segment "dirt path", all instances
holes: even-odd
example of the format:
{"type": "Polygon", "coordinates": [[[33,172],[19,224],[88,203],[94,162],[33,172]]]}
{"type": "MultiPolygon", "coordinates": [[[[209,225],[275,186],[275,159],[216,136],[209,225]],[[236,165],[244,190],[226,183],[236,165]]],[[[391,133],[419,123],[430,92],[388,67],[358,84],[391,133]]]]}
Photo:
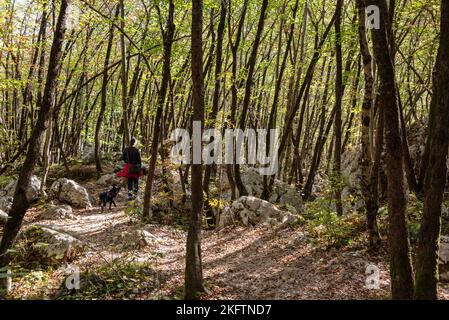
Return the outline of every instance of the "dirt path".
{"type": "MultiPolygon", "coordinates": [[[[316,250],[309,243],[301,230],[274,230],[270,228],[260,227],[252,228],[231,227],[218,231],[208,231],[203,233],[203,262],[204,274],[209,293],[205,298],[214,299],[361,299],[384,298],[388,296],[388,276],[385,263],[380,260],[373,259],[362,252],[345,252],[316,250]],[[381,290],[365,290],[365,270],[368,263],[373,263],[381,269],[381,290]]],[[[133,261],[153,261],[159,277],[160,287],[147,293],[147,297],[155,295],[173,297],[178,289],[182,287],[186,236],[185,232],[170,226],[150,225],[144,228],[158,239],[153,243],[142,248],[126,248],[129,241],[135,241],[129,236],[142,227],[137,224],[119,207],[111,212],[99,213],[97,208],[75,212],[78,220],[68,220],[52,221],[39,220],[37,223],[68,233],[85,242],[88,246],[85,252],[71,264],[85,270],[95,265],[113,263],[114,259],[123,258],[133,261]]]]}
{"type": "MultiPolygon", "coordinates": [[[[301,228],[278,230],[265,227],[244,228],[240,227],[229,227],[224,230],[203,232],[203,265],[205,281],[209,292],[204,298],[209,299],[389,299],[389,283],[388,264],[384,256],[371,257],[363,251],[319,250],[312,246],[301,228]],[[366,276],[365,271],[368,264],[373,264],[380,269],[380,289],[376,290],[365,289],[366,276]]],[[[37,219],[38,212],[34,212],[32,219],[28,223],[39,223],[68,233],[88,244],[86,251],[72,263],[82,271],[101,265],[112,265],[116,259],[124,259],[128,261],[151,262],[157,273],[157,286],[147,288],[132,298],[144,299],[153,298],[173,298],[181,293],[183,281],[186,233],[181,229],[166,225],[147,225],[144,229],[154,236],[154,241],[147,246],[136,248],[136,240],[131,236],[143,226],[123,211],[125,203],[118,203],[119,207],[101,214],[98,208],[87,210],[75,210],[77,220],[46,221],[37,219]]],[[[57,270],[54,274],[54,284],[59,285],[63,279],[63,273],[57,270]]],[[[448,289],[445,285],[440,298],[449,299],[448,289]]]]}

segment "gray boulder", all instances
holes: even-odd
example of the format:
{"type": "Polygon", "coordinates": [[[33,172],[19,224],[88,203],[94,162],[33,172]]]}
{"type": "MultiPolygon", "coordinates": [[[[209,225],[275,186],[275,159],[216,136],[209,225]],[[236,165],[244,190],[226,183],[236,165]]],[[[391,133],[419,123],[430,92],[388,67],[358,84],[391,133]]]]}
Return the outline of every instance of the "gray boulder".
{"type": "MultiPolygon", "coordinates": [[[[39,194],[41,185],[41,182],[37,176],[33,175],[31,176],[30,185],[26,191],[26,195],[27,199],[31,202],[36,200],[39,198],[39,194]]],[[[9,197],[13,197],[14,195],[17,184],[17,180],[13,180],[15,181],[11,181],[5,188],[6,193],[7,192],[6,196],[9,197]]]]}
{"type": "Polygon", "coordinates": [[[56,226],[49,225],[35,224],[19,234],[19,239],[28,239],[34,241],[31,249],[35,251],[36,256],[43,262],[48,263],[48,262],[55,263],[66,262],[72,259],[84,249],[84,243],[56,226]]]}
{"type": "MultiPolygon", "coordinates": [[[[297,213],[303,212],[303,202],[302,198],[300,194],[295,187],[276,179],[273,186],[273,191],[269,199],[269,202],[277,204],[288,207],[293,207],[297,213]]],[[[242,181],[248,191],[249,195],[256,197],[261,197],[263,190],[263,176],[259,174],[258,169],[250,167],[243,170],[242,175],[242,181]]]]}
{"type": "Polygon", "coordinates": [[[58,231],[46,226],[39,226],[42,231],[40,238],[40,241],[49,244],[44,248],[47,257],[52,258],[59,260],[67,260],[73,258],[76,254],[82,250],[83,246],[82,242],[74,237],[64,232],[58,231]]]}
{"type": "Polygon", "coordinates": [[[275,181],[273,193],[270,198],[270,202],[279,204],[283,206],[289,207],[293,207],[297,213],[302,212],[303,208],[303,201],[301,196],[299,192],[293,187],[288,184],[281,181],[275,181]]]}
{"type": "Polygon", "coordinates": [[[140,230],[136,230],[136,235],[140,246],[145,246],[152,245],[160,243],[160,239],[156,236],[152,234],[152,233],[148,231],[143,229],[138,229],[140,230]]]}
{"type": "Polygon", "coordinates": [[[259,173],[256,168],[250,167],[249,168],[243,169],[241,175],[242,181],[249,194],[258,197],[260,197],[263,191],[263,176],[259,174],[259,173]]]}
{"type": "Polygon", "coordinates": [[[12,204],[13,200],[13,198],[11,197],[5,196],[7,197],[0,197],[0,210],[7,212],[9,212],[11,209],[12,204]]]}
{"type": "Polygon", "coordinates": [[[61,178],[53,183],[50,189],[49,194],[51,198],[56,199],[64,203],[70,204],[72,206],[78,208],[85,208],[92,207],[90,197],[88,192],[85,188],[74,181],[65,178],[61,178]]]}
{"type": "Polygon", "coordinates": [[[121,233],[120,237],[120,241],[124,248],[141,248],[159,244],[163,241],[151,232],[145,229],[145,227],[141,229],[132,230],[128,230],[121,233]]]}
{"type": "Polygon", "coordinates": [[[68,205],[61,205],[49,208],[46,210],[41,214],[41,218],[50,220],[61,219],[74,219],[76,218],[73,213],[72,207],[68,205]]]}
{"type": "Polygon", "coordinates": [[[279,208],[269,202],[263,200],[252,196],[248,196],[246,197],[242,197],[232,203],[232,205],[224,208],[223,212],[218,217],[218,227],[224,227],[235,224],[241,224],[245,226],[263,224],[273,226],[284,224],[295,221],[295,216],[288,212],[280,210],[279,208]]]}

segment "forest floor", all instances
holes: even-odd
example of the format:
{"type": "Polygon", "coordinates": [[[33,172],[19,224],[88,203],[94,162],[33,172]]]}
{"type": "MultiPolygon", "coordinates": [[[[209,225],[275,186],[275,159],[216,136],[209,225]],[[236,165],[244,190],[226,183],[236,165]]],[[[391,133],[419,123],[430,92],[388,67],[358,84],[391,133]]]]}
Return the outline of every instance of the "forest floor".
{"type": "MultiPolygon", "coordinates": [[[[314,244],[305,227],[299,225],[292,228],[277,229],[263,226],[247,228],[236,226],[202,232],[202,254],[204,275],[207,291],[203,299],[388,299],[390,292],[389,285],[388,256],[384,248],[377,255],[370,255],[362,246],[335,248],[327,248],[314,244]],[[367,277],[365,268],[370,264],[378,267],[380,271],[380,289],[367,289],[365,285],[367,277]]],[[[181,299],[184,277],[186,233],[184,226],[173,224],[151,224],[144,226],[127,208],[130,204],[121,199],[115,208],[101,212],[99,207],[82,210],[74,210],[76,220],[43,220],[39,218],[42,208],[34,206],[27,214],[23,229],[35,224],[44,225],[67,233],[83,241],[86,247],[74,260],[59,266],[27,270],[24,276],[14,279],[10,298],[15,299],[181,299]],[[78,268],[81,273],[81,290],[69,294],[60,289],[64,283],[68,266],[78,268]],[[152,240],[144,245],[133,237],[136,231],[143,229],[153,235],[152,240]]],[[[440,299],[449,299],[449,285],[440,285],[440,299]]],[[[97,192],[99,187],[87,182],[86,187],[92,192],[97,192]]]]}

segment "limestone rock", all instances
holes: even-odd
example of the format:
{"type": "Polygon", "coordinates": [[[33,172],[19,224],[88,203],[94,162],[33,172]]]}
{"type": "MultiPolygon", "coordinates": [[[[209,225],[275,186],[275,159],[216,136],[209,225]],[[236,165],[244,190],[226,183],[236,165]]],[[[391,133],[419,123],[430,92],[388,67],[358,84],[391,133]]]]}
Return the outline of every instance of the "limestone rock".
{"type": "MultiPolygon", "coordinates": [[[[26,191],[26,195],[27,199],[31,202],[37,200],[39,197],[39,193],[41,185],[41,182],[37,176],[33,175],[31,176],[30,185],[26,191]]],[[[7,192],[6,196],[12,198],[14,195],[17,184],[17,180],[13,180],[15,181],[11,181],[5,188],[6,193],[7,192]]]]}
{"type": "Polygon", "coordinates": [[[46,210],[41,214],[41,218],[46,219],[52,220],[57,219],[73,219],[77,218],[73,215],[73,211],[71,206],[67,205],[61,205],[49,208],[46,210]]]}
{"type": "Polygon", "coordinates": [[[67,203],[74,207],[79,208],[87,208],[92,206],[89,194],[85,188],[74,181],[65,178],[61,178],[53,183],[50,189],[50,193],[49,194],[51,198],[56,199],[64,203],[67,203]]]}
{"type": "Polygon", "coordinates": [[[55,261],[67,261],[73,259],[83,248],[83,243],[79,240],[74,237],[63,231],[57,230],[50,226],[42,225],[34,225],[34,233],[38,237],[34,240],[41,244],[46,244],[41,246],[40,246],[42,251],[46,257],[55,261]]]}
{"type": "Polygon", "coordinates": [[[237,223],[243,224],[245,226],[264,224],[272,226],[293,222],[295,218],[291,213],[281,210],[277,207],[269,202],[252,196],[248,196],[246,197],[242,197],[232,203],[232,205],[224,208],[223,212],[218,216],[218,227],[223,227],[237,223]]]}
{"type": "MultiPolygon", "coordinates": [[[[285,206],[289,206],[294,207],[297,213],[302,212],[303,208],[303,201],[299,191],[297,191],[295,187],[288,184],[279,180],[275,180],[273,187],[273,191],[269,199],[269,202],[285,206]]],[[[256,197],[260,197],[263,191],[263,176],[259,173],[257,169],[251,167],[243,170],[242,175],[242,181],[247,189],[249,195],[256,197]]]]}
{"type": "Polygon", "coordinates": [[[4,211],[5,212],[9,212],[11,209],[13,198],[11,197],[7,197],[8,196],[4,197],[0,197],[0,210],[4,211]]]}

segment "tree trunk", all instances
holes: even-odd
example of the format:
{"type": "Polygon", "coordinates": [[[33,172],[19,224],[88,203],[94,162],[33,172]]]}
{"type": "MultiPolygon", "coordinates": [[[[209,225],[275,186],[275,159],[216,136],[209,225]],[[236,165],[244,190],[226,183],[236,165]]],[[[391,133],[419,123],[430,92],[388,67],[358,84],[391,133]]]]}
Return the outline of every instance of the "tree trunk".
{"type": "MultiPolygon", "coordinates": [[[[192,199],[192,207],[187,238],[186,255],[185,280],[185,298],[190,300],[198,298],[201,293],[205,291],[203,283],[203,279],[201,255],[201,226],[203,206],[202,165],[193,163],[191,170],[192,179],[191,183],[192,199]]],[[[204,90],[203,67],[202,63],[203,59],[202,27],[203,11],[203,0],[192,0],[192,27],[191,32],[193,97],[193,111],[192,120],[200,122],[202,129],[204,120],[204,90]]]]}
{"type": "MultiPolygon", "coordinates": [[[[219,102],[221,86],[222,61],[223,53],[223,39],[226,20],[227,10],[226,4],[225,0],[221,0],[220,18],[217,33],[217,46],[216,50],[215,73],[215,85],[214,89],[213,98],[212,110],[208,119],[208,123],[214,130],[219,107],[219,102]]],[[[204,191],[207,197],[205,205],[207,209],[207,213],[208,223],[215,224],[215,217],[212,213],[212,211],[208,203],[210,178],[213,167],[213,165],[207,165],[205,169],[204,180],[204,191]]]]}
{"type": "Polygon", "coordinates": [[[380,8],[381,16],[381,29],[372,29],[374,52],[379,71],[380,87],[380,106],[384,111],[384,118],[386,137],[387,167],[388,177],[388,206],[390,222],[389,229],[390,257],[391,290],[393,299],[411,299],[413,295],[413,274],[410,258],[410,251],[405,217],[406,209],[406,198],[404,182],[403,147],[402,139],[400,129],[400,118],[398,102],[398,97],[395,80],[395,72],[390,50],[387,33],[387,21],[386,10],[387,8],[385,0],[368,0],[369,4],[376,5],[380,8]]]}
{"type": "MultiPolygon", "coordinates": [[[[229,1],[228,28],[229,40],[231,49],[232,59],[232,73],[231,96],[231,112],[226,127],[228,128],[235,129],[236,125],[236,119],[238,96],[238,81],[237,76],[238,67],[237,69],[238,62],[237,51],[239,47],[240,42],[247,10],[248,0],[245,0],[243,7],[236,34],[235,41],[232,41],[232,32],[231,34],[232,27],[230,21],[231,13],[232,1],[229,1]]],[[[241,178],[240,181],[235,181],[241,177],[234,177],[234,166],[231,164],[227,164],[226,167],[227,174],[232,194],[232,199],[235,199],[236,193],[235,189],[238,184],[242,185],[241,178]]]]}
{"type": "MultiPolygon", "coordinates": [[[[114,28],[112,23],[109,30],[109,34],[106,52],[104,64],[103,79],[102,78],[101,96],[100,109],[97,120],[95,130],[95,135],[94,140],[95,144],[94,148],[94,154],[97,173],[98,175],[103,171],[102,168],[100,154],[100,147],[101,141],[100,134],[107,103],[107,93],[108,73],[108,69],[110,61],[110,57],[112,49],[113,38],[113,34],[114,28]]],[[[115,15],[115,20],[116,20],[120,11],[118,6],[115,15]]]]}
{"type": "Polygon", "coordinates": [[[37,121],[32,133],[26,157],[19,175],[17,185],[11,210],[9,214],[10,218],[4,228],[3,236],[0,245],[0,269],[8,265],[9,261],[8,251],[11,247],[21,227],[24,216],[30,205],[30,200],[26,196],[26,190],[30,185],[30,181],[39,155],[42,139],[45,131],[48,127],[54,108],[56,87],[61,64],[62,46],[64,39],[66,28],[67,13],[70,0],[61,0],[60,11],[56,26],[50,55],[46,83],[41,108],[40,108],[37,121]]]}
{"type": "MultiPolygon", "coordinates": [[[[245,87],[245,92],[242,109],[241,115],[240,116],[239,127],[243,132],[245,129],[245,125],[252,92],[253,82],[253,76],[262,33],[264,26],[266,13],[268,5],[268,0],[263,0],[260,10],[260,14],[258,24],[256,35],[248,63],[248,70],[245,87]]],[[[240,172],[240,166],[237,162],[234,167],[234,171],[236,184],[239,192],[239,196],[247,196],[248,192],[241,179],[240,172]]]]}
{"type": "MultiPolygon", "coordinates": [[[[128,110],[128,101],[127,97],[128,93],[128,74],[127,67],[125,33],[121,32],[120,38],[121,58],[122,56],[121,67],[121,74],[122,90],[121,94],[123,114],[122,113],[123,127],[123,146],[128,146],[130,139],[129,127],[128,110]]],[[[124,0],[119,0],[120,12],[120,27],[122,31],[124,31],[125,25],[125,15],[124,0]]]]}
{"type": "Polygon", "coordinates": [[[441,225],[441,208],[447,176],[447,169],[446,162],[448,153],[449,133],[449,0],[441,0],[441,6],[440,43],[433,80],[433,98],[436,101],[431,105],[437,109],[433,113],[435,117],[433,121],[434,126],[431,133],[429,160],[425,181],[425,198],[422,224],[419,239],[417,254],[416,272],[415,299],[437,299],[438,263],[439,240],[441,225]]]}
{"type": "Polygon", "coordinates": [[[371,191],[371,179],[372,160],[370,140],[370,134],[371,112],[373,104],[373,98],[374,80],[372,66],[372,57],[369,49],[365,26],[365,0],[357,0],[359,23],[358,29],[359,33],[359,39],[363,64],[365,82],[364,97],[361,115],[361,136],[362,150],[360,160],[361,175],[360,180],[365,206],[367,223],[367,227],[369,238],[369,247],[375,249],[380,245],[380,237],[377,222],[377,199],[375,200],[371,191]]]}
{"type": "Polygon", "coordinates": [[[343,3],[343,0],[337,0],[336,17],[335,22],[336,44],[336,61],[337,65],[336,84],[336,109],[334,130],[335,138],[334,163],[333,173],[337,183],[334,187],[336,206],[337,215],[343,215],[343,211],[341,195],[341,188],[340,184],[341,176],[341,160],[342,138],[342,111],[343,85],[342,54],[341,19],[343,3]]]}
{"type": "Polygon", "coordinates": [[[154,177],[161,131],[161,127],[164,105],[167,93],[170,77],[170,72],[171,54],[174,32],[175,32],[174,17],[174,11],[175,9],[173,0],[170,0],[169,5],[169,10],[166,30],[163,35],[164,43],[164,59],[161,84],[158,96],[158,102],[153,131],[153,138],[151,148],[151,155],[145,189],[144,202],[142,217],[144,221],[151,218],[151,206],[152,188],[154,177]]]}

